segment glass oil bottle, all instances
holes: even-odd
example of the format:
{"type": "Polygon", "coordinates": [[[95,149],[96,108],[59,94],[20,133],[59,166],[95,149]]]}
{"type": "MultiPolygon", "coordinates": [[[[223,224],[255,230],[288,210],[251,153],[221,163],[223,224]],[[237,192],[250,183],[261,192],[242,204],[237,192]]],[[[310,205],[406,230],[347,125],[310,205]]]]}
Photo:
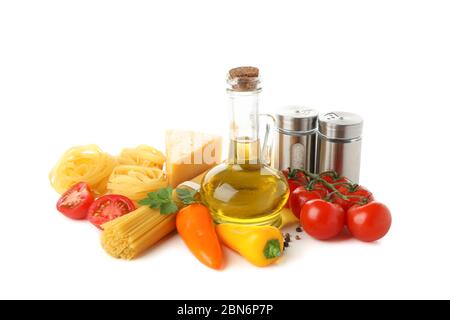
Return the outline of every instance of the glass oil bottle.
{"type": "Polygon", "coordinates": [[[200,191],[202,199],[208,206],[216,223],[232,223],[252,225],[270,225],[279,226],[281,222],[280,210],[284,207],[289,195],[289,190],[287,182],[283,174],[269,166],[264,158],[264,151],[267,147],[267,141],[263,142],[264,147],[261,146],[259,136],[259,114],[258,109],[260,90],[259,69],[252,67],[241,67],[230,70],[228,77],[228,85],[227,92],[231,111],[229,156],[227,161],[211,169],[203,178],[200,191]]]}

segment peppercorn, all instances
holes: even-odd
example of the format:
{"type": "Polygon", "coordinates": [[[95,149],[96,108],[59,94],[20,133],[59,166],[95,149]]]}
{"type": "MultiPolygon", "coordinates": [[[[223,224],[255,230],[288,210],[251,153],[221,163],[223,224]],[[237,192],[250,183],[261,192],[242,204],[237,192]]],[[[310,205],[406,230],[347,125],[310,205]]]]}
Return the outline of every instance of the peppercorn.
{"type": "Polygon", "coordinates": [[[290,242],[291,241],[291,237],[289,233],[287,233],[284,238],[285,240],[285,242],[290,242]]]}

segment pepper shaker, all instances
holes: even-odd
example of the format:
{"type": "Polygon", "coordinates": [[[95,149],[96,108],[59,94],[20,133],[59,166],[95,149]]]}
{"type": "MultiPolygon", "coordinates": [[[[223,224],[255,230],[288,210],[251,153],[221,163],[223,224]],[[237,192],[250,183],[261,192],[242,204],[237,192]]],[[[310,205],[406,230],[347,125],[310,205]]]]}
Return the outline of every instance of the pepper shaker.
{"type": "Polygon", "coordinates": [[[362,137],[363,120],[360,116],[352,113],[336,111],[327,113],[319,116],[318,147],[318,163],[317,168],[318,172],[330,171],[335,171],[348,178],[355,183],[359,182],[362,137]]]}

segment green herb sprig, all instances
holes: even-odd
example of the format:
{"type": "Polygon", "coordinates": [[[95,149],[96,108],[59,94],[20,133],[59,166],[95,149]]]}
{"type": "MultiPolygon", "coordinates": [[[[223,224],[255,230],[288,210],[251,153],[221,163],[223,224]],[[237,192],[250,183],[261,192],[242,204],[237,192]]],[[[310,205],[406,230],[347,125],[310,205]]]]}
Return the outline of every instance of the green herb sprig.
{"type": "MultiPolygon", "coordinates": [[[[173,190],[170,186],[166,188],[162,188],[157,191],[148,193],[146,198],[139,201],[138,200],[138,204],[144,206],[149,206],[154,209],[159,209],[160,213],[164,215],[178,212],[179,208],[177,204],[173,199],[173,190]]],[[[184,188],[175,189],[178,197],[184,205],[189,205],[197,202],[195,198],[197,191],[184,188]]]]}

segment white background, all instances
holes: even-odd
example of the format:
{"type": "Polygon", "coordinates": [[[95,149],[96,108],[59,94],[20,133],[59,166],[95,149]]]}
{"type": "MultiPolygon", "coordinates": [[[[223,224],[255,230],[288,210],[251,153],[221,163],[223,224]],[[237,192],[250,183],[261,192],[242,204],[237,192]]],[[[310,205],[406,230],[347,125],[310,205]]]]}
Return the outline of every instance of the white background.
{"type": "Polygon", "coordinates": [[[269,299],[338,298],[450,298],[450,237],[448,129],[450,110],[450,10],[448,1],[193,1],[15,1],[1,1],[0,8],[0,180],[0,298],[265,298],[269,299]],[[364,244],[355,240],[320,242],[305,237],[289,249],[281,264],[260,270],[227,250],[228,266],[223,272],[212,271],[197,262],[176,235],[133,262],[113,260],[100,248],[98,231],[88,223],[70,221],[54,209],[58,195],[50,188],[47,173],[64,150],[74,145],[96,143],[108,152],[117,153],[121,148],[146,143],[163,149],[164,129],[181,128],[217,132],[227,137],[225,74],[230,67],[248,64],[258,66],[263,77],[262,111],[272,112],[284,104],[304,104],[323,111],[344,110],[361,114],[365,120],[361,182],[372,190],[378,199],[389,206],[393,214],[393,226],[388,236],[375,244],[364,244]]]}

